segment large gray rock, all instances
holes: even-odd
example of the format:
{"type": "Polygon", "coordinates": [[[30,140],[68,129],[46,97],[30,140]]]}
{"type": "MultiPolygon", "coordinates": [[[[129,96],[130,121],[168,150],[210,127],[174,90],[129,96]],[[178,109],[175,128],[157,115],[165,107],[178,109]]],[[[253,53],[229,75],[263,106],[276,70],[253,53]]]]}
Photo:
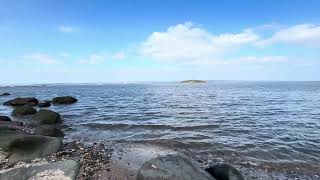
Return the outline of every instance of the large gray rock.
{"type": "Polygon", "coordinates": [[[77,99],[71,96],[62,96],[60,97],[56,97],[52,99],[52,103],[55,104],[71,104],[77,102],[77,99]]]}
{"type": "Polygon", "coordinates": [[[23,137],[23,136],[27,135],[27,133],[22,131],[17,130],[14,128],[6,126],[0,126],[1,127],[0,134],[0,149],[5,150],[7,150],[8,149],[11,142],[17,138],[23,137]]]}
{"type": "Polygon", "coordinates": [[[32,120],[34,124],[52,124],[61,123],[62,121],[61,116],[60,114],[53,111],[44,109],[41,109],[33,116],[32,120]]]}
{"type": "Polygon", "coordinates": [[[19,106],[14,109],[11,114],[13,116],[18,116],[31,115],[36,113],[38,111],[29,105],[25,105],[23,106],[19,106]]]}
{"type": "Polygon", "coordinates": [[[37,126],[34,131],[34,134],[47,136],[56,137],[63,137],[64,135],[64,133],[54,125],[39,125],[41,126],[37,126]]]}
{"type": "Polygon", "coordinates": [[[222,165],[218,165],[212,166],[210,167],[205,169],[206,171],[218,180],[244,180],[244,179],[239,171],[233,167],[229,165],[225,164],[220,164],[222,165]]]}
{"type": "Polygon", "coordinates": [[[206,172],[195,166],[194,166],[192,162],[184,156],[174,154],[176,155],[171,155],[161,156],[157,158],[151,160],[144,163],[139,171],[137,176],[137,180],[216,180],[206,172]]]}
{"type": "Polygon", "coordinates": [[[11,121],[11,119],[7,116],[0,116],[0,121],[11,121]]]}
{"type": "Polygon", "coordinates": [[[34,180],[38,179],[65,180],[69,179],[72,180],[76,179],[79,169],[79,163],[75,161],[71,160],[64,160],[66,161],[55,162],[42,165],[38,165],[32,166],[22,167],[8,171],[0,175],[0,179],[3,180],[34,180]]]}
{"type": "Polygon", "coordinates": [[[28,161],[32,160],[36,158],[47,156],[59,151],[62,147],[62,143],[61,139],[53,137],[42,136],[38,135],[24,135],[13,139],[7,147],[7,150],[9,154],[7,158],[8,158],[10,164],[11,164],[22,161],[28,161]]]}
{"type": "Polygon", "coordinates": [[[38,104],[38,100],[35,98],[31,97],[21,98],[19,97],[14,99],[3,103],[3,105],[10,106],[18,106],[29,105],[33,106],[38,104]]]}
{"type": "Polygon", "coordinates": [[[0,121],[0,126],[3,127],[12,127],[21,126],[24,124],[22,122],[14,121],[0,121]]]}

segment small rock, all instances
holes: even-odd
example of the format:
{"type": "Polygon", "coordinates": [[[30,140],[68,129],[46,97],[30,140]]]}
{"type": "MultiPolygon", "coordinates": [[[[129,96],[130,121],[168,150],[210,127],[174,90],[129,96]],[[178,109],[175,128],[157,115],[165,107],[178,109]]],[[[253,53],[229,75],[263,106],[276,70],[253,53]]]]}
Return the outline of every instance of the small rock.
{"type": "Polygon", "coordinates": [[[38,105],[38,107],[50,107],[51,105],[51,101],[42,101],[44,102],[39,102],[38,105]]]}
{"type": "Polygon", "coordinates": [[[225,164],[220,164],[222,165],[216,165],[205,169],[206,171],[218,180],[244,180],[244,179],[239,171],[233,167],[229,165],[225,164]]]}
{"type": "Polygon", "coordinates": [[[16,116],[31,115],[37,113],[37,110],[32,107],[29,105],[23,105],[25,106],[20,106],[15,108],[12,112],[12,116],[16,116]]]}
{"type": "Polygon", "coordinates": [[[6,92],[1,94],[0,95],[1,96],[8,96],[12,94],[6,92]]]}
{"type": "Polygon", "coordinates": [[[77,102],[77,99],[71,96],[62,96],[60,97],[56,97],[52,99],[52,103],[55,104],[71,104],[77,102]]]}

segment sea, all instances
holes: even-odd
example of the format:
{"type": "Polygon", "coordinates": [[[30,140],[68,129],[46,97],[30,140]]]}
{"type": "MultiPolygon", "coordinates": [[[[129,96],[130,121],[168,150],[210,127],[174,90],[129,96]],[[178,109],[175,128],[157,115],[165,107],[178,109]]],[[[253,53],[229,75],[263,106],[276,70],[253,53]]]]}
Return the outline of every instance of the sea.
{"type": "MultiPolygon", "coordinates": [[[[207,83],[191,84],[175,82],[149,82],[109,84],[59,84],[0,87],[0,93],[8,91],[12,95],[0,97],[0,104],[15,97],[35,97],[41,100],[49,100],[57,96],[73,96],[79,99],[77,103],[69,105],[54,105],[48,108],[60,113],[69,129],[66,133],[71,138],[77,138],[87,142],[112,142],[149,143],[169,148],[204,154],[211,154],[217,157],[233,159],[239,161],[248,161],[256,163],[290,164],[296,168],[298,163],[307,166],[320,167],[320,82],[267,82],[231,81],[208,81],[207,83]]],[[[10,115],[12,108],[0,105],[0,115],[10,115]]],[[[11,117],[15,120],[24,121],[24,119],[11,117]]]]}

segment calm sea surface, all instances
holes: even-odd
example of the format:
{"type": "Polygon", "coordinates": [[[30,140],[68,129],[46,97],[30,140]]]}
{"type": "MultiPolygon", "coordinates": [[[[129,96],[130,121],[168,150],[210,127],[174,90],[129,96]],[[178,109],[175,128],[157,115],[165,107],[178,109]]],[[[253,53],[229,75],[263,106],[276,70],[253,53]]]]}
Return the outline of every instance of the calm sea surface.
{"type": "MultiPolygon", "coordinates": [[[[6,97],[0,97],[0,103],[15,97],[36,97],[43,100],[62,95],[71,95],[78,98],[78,104],[54,106],[50,108],[62,114],[66,124],[74,129],[67,133],[72,137],[81,138],[87,141],[117,141],[144,142],[153,143],[172,148],[205,153],[214,153],[257,162],[295,162],[315,165],[319,165],[320,153],[320,82],[234,82],[215,81],[203,84],[157,83],[135,84],[83,85],[61,85],[12,87],[0,88],[0,92],[9,92],[13,95],[6,97]]],[[[0,114],[8,115],[12,111],[12,107],[7,107],[0,105],[0,114]]]]}

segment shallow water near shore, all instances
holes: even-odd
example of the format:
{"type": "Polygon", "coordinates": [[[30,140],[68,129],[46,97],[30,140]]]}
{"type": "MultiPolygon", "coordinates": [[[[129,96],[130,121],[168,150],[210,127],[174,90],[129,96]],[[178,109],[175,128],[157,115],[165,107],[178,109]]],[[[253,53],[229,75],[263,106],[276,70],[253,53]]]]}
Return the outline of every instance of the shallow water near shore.
{"type": "MultiPolygon", "coordinates": [[[[70,126],[71,130],[66,132],[69,139],[79,139],[89,142],[123,142],[143,144],[151,144],[187,153],[194,154],[204,157],[209,156],[217,157],[236,162],[249,162],[256,165],[272,166],[279,167],[285,166],[288,170],[304,169],[312,171],[320,168],[320,82],[247,82],[213,81],[203,84],[158,83],[128,84],[82,85],[57,85],[33,86],[1,87],[0,92],[10,92],[11,96],[0,97],[0,103],[15,97],[36,97],[41,100],[50,99],[55,96],[68,95],[76,96],[79,101],[75,104],[64,106],[53,106],[49,108],[56,111],[63,115],[64,123],[70,126]]],[[[0,106],[0,114],[7,115],[12,111],[12,107],[0,106]]]]}

